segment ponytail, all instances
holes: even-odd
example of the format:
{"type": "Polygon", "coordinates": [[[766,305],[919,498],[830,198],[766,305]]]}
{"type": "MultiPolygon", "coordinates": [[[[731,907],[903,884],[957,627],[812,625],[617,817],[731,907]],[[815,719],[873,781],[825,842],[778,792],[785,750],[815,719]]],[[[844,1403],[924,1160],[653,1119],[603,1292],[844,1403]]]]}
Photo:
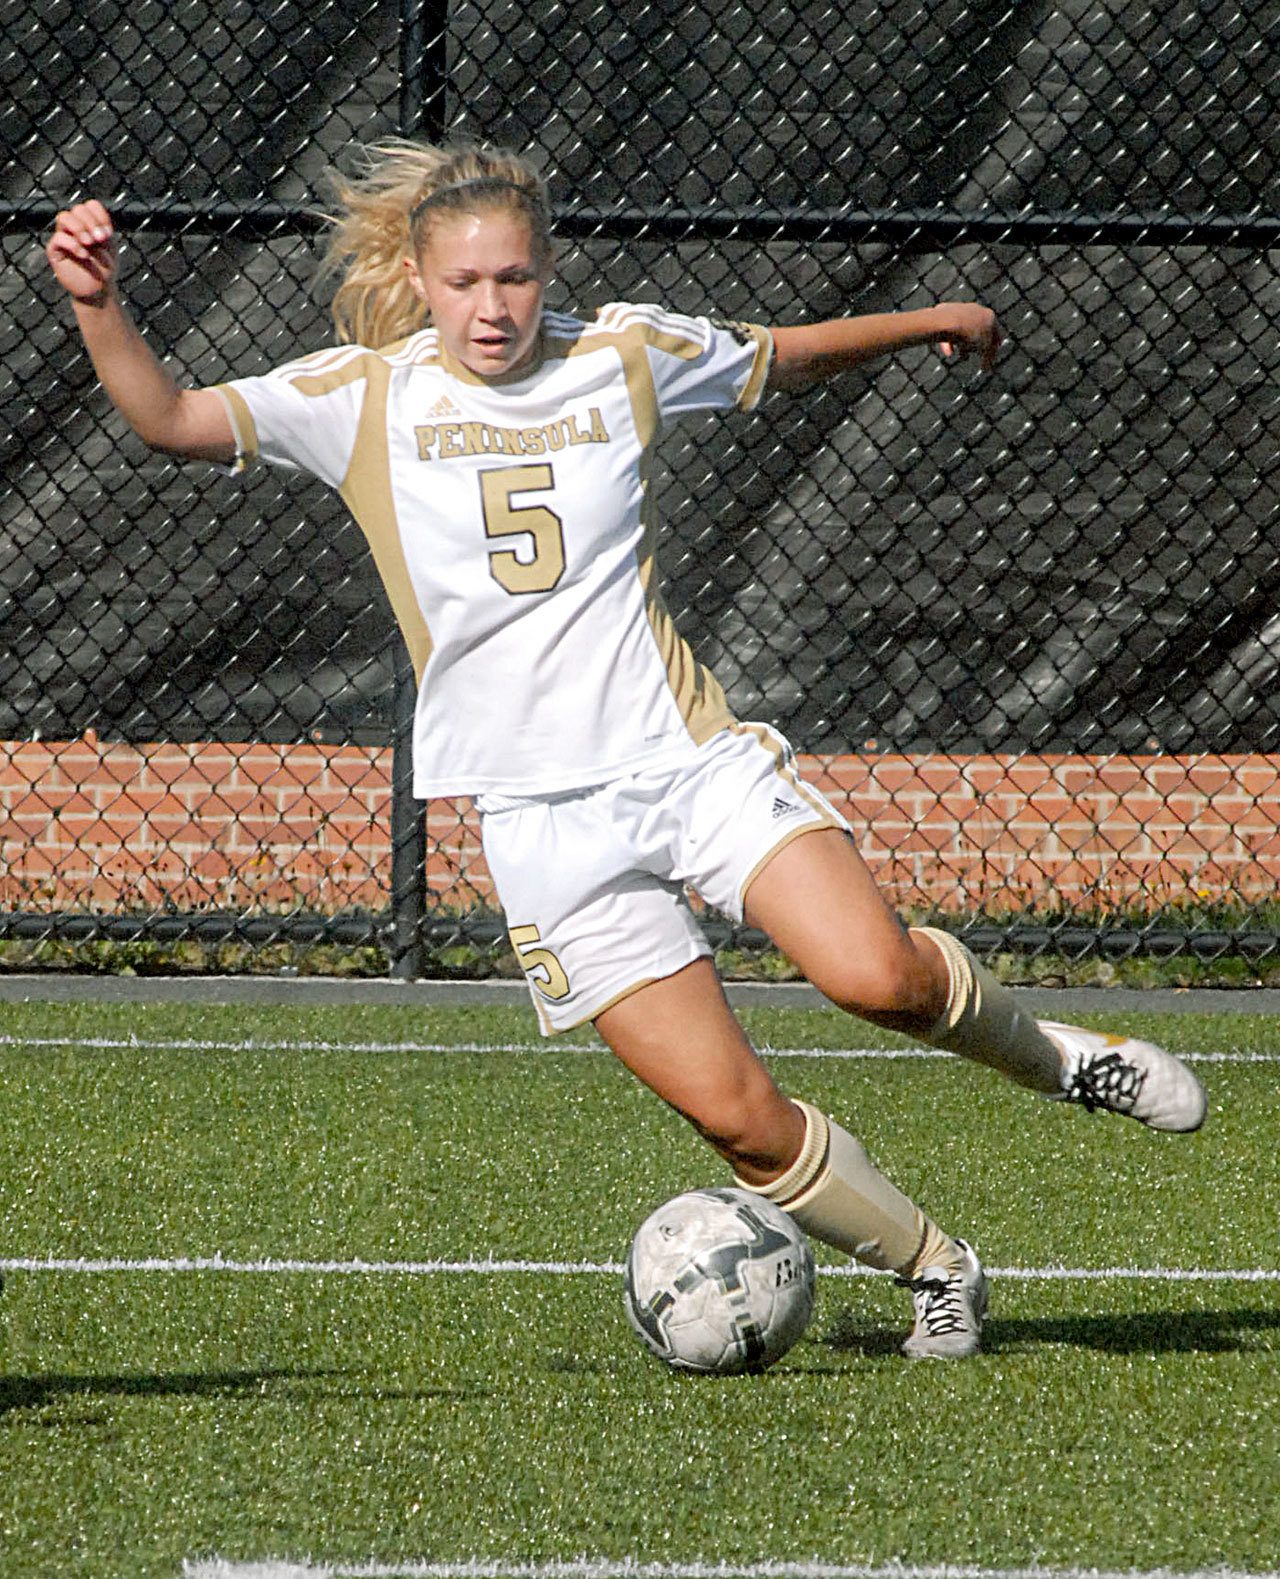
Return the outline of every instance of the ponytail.
{"type": "Polygon", "coordinates": [[[485,207],[515,207],[528,217],[540,258],[549,263],[552,251],[548,197],[542,177],[527,160],[512,151],[461,141],[438,146],[391,138],[365,150],[365,168],[350,177],[331,171],[328,182],[337,210],[324,216],[331,228],[319,278],[339,278],[330,306],[339,340],[379,348],[401,339],[425,326],[425,309],[412,287],[403,262],[414,258],[425,243],[432,224],[442,215],[474,212],[485,207]]]}

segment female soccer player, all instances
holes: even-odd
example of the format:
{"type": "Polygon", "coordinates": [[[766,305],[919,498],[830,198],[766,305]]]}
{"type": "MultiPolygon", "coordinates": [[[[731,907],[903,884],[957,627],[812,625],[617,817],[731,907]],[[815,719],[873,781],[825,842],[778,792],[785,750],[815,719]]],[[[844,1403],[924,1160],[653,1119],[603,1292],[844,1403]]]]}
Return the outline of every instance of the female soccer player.
{"type": "Polygon", "coordinates": [[[984,1063],[1046,1096],[1127,1114],[1159,1130],[1195,1130],[1206,1111],[1201,1086],[1179,1061],[1146,1043],[1033,1020],[954,937],[930,928],[905,929],[877,890],[842,816],[797,775],[790,746],[765,724],[736,721],[714,676],[696,660],[665,609],[655,572],[654,447],[665,422],[693,409],[752,409],[767,390],[799,391],[884,354],[927,343],[993,367],[1001,338],[992,312],[971,302],[784,327],[719,322],[647,305],[613,304],[584,319],[543,306],[554,260],[546,190],[532,165],[507,150],[394,142],[377,146],[355,179],[338,179],[328,259],[338,344],[267,373],[211,388],[181,389],[148,348],[119,299],[113,222],[101,203],[86,200],[58,216],[47,250],[107,393],[144,442],[178,456],[240,466],[250,457],[310,472],[337,488],[364,530],[420,679],[413,745],[417,796],[473,796],[491,871],[545,1034],[591,1021],[622,1062],[690,1122],[731,1165],[739,1184],[784,1206],[809,1233],[874,1267],[896,1271],[915,1299],[907,1355],[956,1358],[979,1350],[987,1282],[973,1248],[944,1232],[878,1171],[858,1141],[827,1115],[780,1092],[731,1011],[684,893],[687,885],[725,913],[761,928],[827,997],[850,1013],[984,1063]]]}

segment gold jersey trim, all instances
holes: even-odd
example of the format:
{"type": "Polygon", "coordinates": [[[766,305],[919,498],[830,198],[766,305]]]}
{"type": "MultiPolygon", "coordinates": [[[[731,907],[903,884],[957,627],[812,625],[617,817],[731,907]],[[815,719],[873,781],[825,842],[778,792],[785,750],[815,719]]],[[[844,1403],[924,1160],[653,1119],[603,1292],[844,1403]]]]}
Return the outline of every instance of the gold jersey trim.
{"type": "Polygon", "coordinates": [[[216,385],[215,390],[221,397],[226,407],[236,446],[236,457],[232,470],[234,474],[242,470],[247,459],[258,455],[259,445],[255,424],[248,404],[240,393],[227,385],[216,385]]]}
{"type": "Polygon", "coordinates": [[[774,345],[772,335],[768,329],[754,324],[739,325],[755,340],[757,347],[756,362],[739,398],[739,408],[746,411],[754,410],[764,393],[773,359],[774,345]]]}
{"type": "MultiPolygon", "coordinates": [[[[437,366],[462,383],[477,386],[503,386],[517,383],[535,374],[546,362],[615,348],[624,356],[635,345],[656,349],[689,361],[706,352],[708,343],[687,331],[680,320],[658,307],[645,304],[613,303],[602,307],[594,320],[583,320],[564,313],[545,312],[532,359],[520,369],[492,378],[473,373],[446,351],[437,331],[428,327],[374,353],[396,366],[437,366]]],[[[757,356],[738,400],[739,409],[753,410],[764,390],[774,350],[770,330],[754,323],[733,324],[741,339],[754,341],[757,356]]]]}
{"type": "Polygon", "coordinates": [[[731,733],[753,737],[773,758],[775,771],[799,797],[811,807],[815,818],[788,830],[758,860],[743,880],[739,889],[739,904],[744,911],[749,888],[760,873],[779,852],[801,835],[827,828],[849,833],[848,824],[818,790],[801,778],[782,740],[765,725],[751,722],[745,723],[734,721],[729,726],[731,733]]]}
{"type": "MultiPolygon", "coordinates": [[[[387,430],[387,406],[392,366],[381,354],[357,348],[344,347],[315,353],[282,376],[306,396],[321,396],[354,382],[365,381],[366,388],[350,462],[339,492],[366,539],[411,660],[419,685],[433,646],[429,628],[414,593],[403,548],[391,485],[387,430]]],[[[259,454],[259,441],[250,408],[239,391],[227,386],[217,386],[231,414],[240,460],[259,454]]]]}
{"type": "Polygon", "coordinates": [[[374,356],[320,377],[295,380],[306,393],[320,393],[356,378],[366,378],[367,385],[351,459],[339,491],[366,538],[411,659],[415,677],[419,686],[433,646],[429,629],[412,586],[391,488],[387,413],[391,368],[381,357],[374,356]]]}
{"type": "MultiPolygon", "coordinates": [[[[657,571],[657,540],[660,525],[653,499],[652,478],[659,427],[658,401],[651,370],[642,348],[652,343],[650,324],[634,325],[611,336],[620,347],[625,382],[641,449],[639,466],[642,496],[640,511],[642,533],[637,552],[637,567],[644,596],[646,616],[666,672],[668,684],[686,728],[695,745],[702,745],[733,720],[723,689],[709,669],[697,661],[689,645],[676,628],[660,592],[657,571]]],[[[693,341],[685,341],[688,356],[700,354],[701,348],[693,341]]]]}

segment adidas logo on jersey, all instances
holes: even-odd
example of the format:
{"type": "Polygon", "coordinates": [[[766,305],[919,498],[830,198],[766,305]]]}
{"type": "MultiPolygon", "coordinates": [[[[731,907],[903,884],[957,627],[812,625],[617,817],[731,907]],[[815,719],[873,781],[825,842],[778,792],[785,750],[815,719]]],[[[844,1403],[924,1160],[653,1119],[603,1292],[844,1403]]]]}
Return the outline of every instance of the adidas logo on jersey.
{"type": "Polygon", "coordinates": [[[779,798],[773,800],[771,811],[771,820],[778,820],[786,816],[803,812],[804,807],[795,803],[779,798]]]}
{"type": "Polygon", "coordinates": [[[427,418],[432,419],[451,417],[457,417],[461,415],[460,409],[447,393],[439,398],[436,403],[429,408],[425,414],[427,418]]]}

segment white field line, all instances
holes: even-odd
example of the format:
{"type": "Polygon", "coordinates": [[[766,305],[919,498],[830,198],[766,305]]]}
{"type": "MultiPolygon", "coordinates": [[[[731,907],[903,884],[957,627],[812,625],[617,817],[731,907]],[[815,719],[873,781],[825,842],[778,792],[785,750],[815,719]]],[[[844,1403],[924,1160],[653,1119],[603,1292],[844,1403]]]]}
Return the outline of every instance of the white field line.
{"type": "MultiPolygon", "coordinates": [[[[488,1258],[467,1260],[313,1260],[278,1258],[238,1259],[216,1254],[205,1257],[0,1257],[0,1272],[109,1273],[195,1273],[344,1276],[523,1275],[575,1276],[622,1275],[622,1263],[488,1258]]],[[[1088,1268],[1051,1266],[1043,1267],[986,1267],[989,1277],[1022,1281],[1114,1281],[1280,1283],[1280,1269],[1260,1268],[1217,1269],[1158,1267],[1118,1267],[1088,1268]]],[[[819,1267],[819,1276],[835,1278],[885,1277],[891,1275],[852,1264],[819,1267]]]]}
{"type": "MultiPolygon", "coordinates": [[[[194,1052],[245,1052],[387,1054],[418,1053],[501,1053],[536,1054],[545,1052],[604,1053],[608,1050],[600,1043],[562,1042],[556,1039],[503,1042],[432,1042],[426,1041],[370,1042],[306,1040],[233,1040],[116,1038],[76,1036],[38,1037],[0,1034],[0,1047],[25,1048],[82,1048],[88,1050],[124,1050],[194,1052]]],[[[760,1050],[768,1056],[804,1058],[943,1058],[950,1056],[935,1049],[910,1047],[897,1049],[853,1048],[764,1048],[760,1050]]]]}
{"type": "MultiPolygon", "coordinates": [[[[0,1048],[29,1049],[79,1048],[87,1050],[158,1051],[206,1053],[232,1052],[381,1054],[428,1053],[605,1053],[602,1043],[568,1043],[552,1039],[524,1042],[365,1042],[309,1040],[237,1040],[112,1038],[76,1036],[46,1037],[0,1034],[0,1048]]],[[[863,1047],[773,1047],[765,1045],[758,1049],[764,1057],[823,1060],[912,1060],[951,1059],[954,1055],[928,1047],[877,1048],[863,1047]]],[[[1280,1062],[1280,1051],[1189,1052],[1178,1053],[1182,1061],[1209,1064],[1267,1064],[1280,1062]]]]}
{"type": "Polygon", "coordinates": [[[1034,1566],[1001,1568],[954,1564],[930,1566],[903,1563],[847,1565],[818,1561],[705,1562],[677,1563],[581,1558],[571,1560],[532,1562],[474,1559],[450,1563],[421,1559],[387,1563],[374,1561],[334,1562],[265,1561],[238,1563],[216,1558],[185,1561],[181,1579],[1280,1579],[1276,1571],[1252,1572],[1219,1568],[1208,1570],[1106,1570],[1095,1568],[1034,1566]]]}

